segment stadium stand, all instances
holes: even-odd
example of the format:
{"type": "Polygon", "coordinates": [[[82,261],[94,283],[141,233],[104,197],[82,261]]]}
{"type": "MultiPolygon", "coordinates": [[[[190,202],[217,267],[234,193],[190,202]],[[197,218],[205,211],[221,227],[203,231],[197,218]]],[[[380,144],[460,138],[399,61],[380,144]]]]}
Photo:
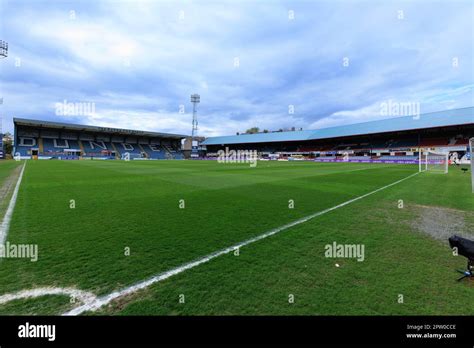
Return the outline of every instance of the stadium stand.
{"type": "Polygon", "coordinates": [[[371,159],[371,156],[349,156],[350,159],[354,159],[361,160],[371,159]]]}
{"type": "Polygon", "coordinates": [[[157,144],[150,144],[148,145],[143,145],[143,149],[144,149],[149,159],[167,159],[167,155],[166,157],[167,152],[161,146],[157,144]]]}
{"type": "Polygon", "coordinates": [[[449,145],[449,140],[445,137],[443,138],[430,138],[422,139],[420,142],[420,146],[426,147],[441,146],[445,146],[449,145]]]}
{"type": "Polygon", "coordinates": [[[133,159],[146,158],[146,153],[143,153],[143,152],[139,146],[139,144],[133,143],[134,144],[128,143],[118,143],[114,142],[111,146],[115,146],[115,150],[116,148],[119,153],[121,157],[128,153],[130,159],[133,159]]]}
{"type": "Polygon", "coordinates": [[[405,155],[401,156],[382,156],[378,158],[381,160],[415,160],[419,157],[411,155],[410,155],[405,155]]]}
{"type": "Polygon", "coordinates": [[[15,129],[14,133],[15,153],[26,159],[32,158],[45,159],[116,159],[128,153],[130,159],[180,159],[184,158],[181,148],[181,139],[185,138],[185,135],[141,131],[70,124],[15,118],[14,123],[15,129]],[[167,145],[168,150],[163,149],[162,143],[167,145]]]}
{"type": "Polygon", "coordinates": [[[162,142],[162,147],[168,154],[169,158],[176,159],[181,159],[183,158],[182,154],[179,150],[176,145],[169,142],[169,141],[166,140],[162,142]]]}
{"type": "MultiPolygon", "coordinates": [[[[386,142],[378,141],[371,143],[371,148],[375,149],[379,149],[388,148],[389,146],[390,145],[386,142]]],[[[370,144],[369,147],[367,148],[370,148],[370,144]]]]}
{"type": "Polygon", "coordinates": [[[348,153],[354,161],[361,158],[357,156],[367,156],[376,158],[408,160],[417,156],[420,148],[432,151],[457,152],[460,159],[467,151],[468,139],[474,136],[474,107],[463,108],[423,114],[416,118],[412,116],[400,117],[314,130],[298,131],[273,132],[212,137],[208,138],[202,143],[208,153],[215,153],[220,149],[227,147],[231,149],[249,149],[256,150],[265,155],[276,154],[283,156],[295,153],[301,153],[309,159],[314,158],[330,158],[348,153]]]}
{"type": "MultiPolygon", "coordinates": [[[[215,154],[221,149],[257,150],[261,156],[275,155],[283,159],[299,154],[296,158],[310,158],[339,159],[348,154],[352,160],[379,159],[397,159],[406,160],[417,156],[420,148],[432,151],[457,152],[457,158],[462,158],[467,153],[468,139],[474,136],[474,107],[470,107],[420,115],[418,119],[408,116],[314,130],[273,132],[214,137],[208,138],[201,144],[204,154],[215,154]]],[[[184,159],[181,142],[186,136],[182,135],[51,122],[14,118],[14,151],[24,158],[48,158],[119,159],[128,153],[130,159],[184,159]]]]}
{"type": "Polygon", "coordinates": [[[418,144],[418,140],[415,138],[408,139],[406,138],[404,139],[392,139],[389,145],[387,146],[390,148],[395,148],[412,147],[416,147],[418,144]]]}
{"type": "Polygon", "coordinates": [[[467,138],[463,138],[457,139],[454,145],[468,145],[469,143],[469,138],[465,137],[467,138]]]}
{"type": "Polygon", "coordinates": [[[33,147],[29,146],[17,146],[16,148],[16,152],[17,152],[22,156],[31,156],[31,151],[33,147]]]}

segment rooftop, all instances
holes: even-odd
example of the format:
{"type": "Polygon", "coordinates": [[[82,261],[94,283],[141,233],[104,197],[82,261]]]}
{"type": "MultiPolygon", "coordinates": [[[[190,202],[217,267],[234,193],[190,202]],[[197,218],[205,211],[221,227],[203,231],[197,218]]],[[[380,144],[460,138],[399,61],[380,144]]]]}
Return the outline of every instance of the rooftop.
{"type": "Polygon", "coordinates": [[[215,145],[270,142],[299,141],[323,139],[372,134],[421,129],[451,126],[469,124],[474,124],[474,107],[461,108],[423,114],[417,117],[413,116],[406,116],[394,118],[389,118],[373,121],[313,130],[293,131],[235,135],[231,136],[220,136],[207,138],[202,145],[215,145]]]}
{"type": "Polygon", "coordinates": [[[44,128],[53,129],[53,128],[70,131],[78,131],[100,133],[111,133],[119,135],[132,135],[148,137],[154,137],[179,138],[179,139],[187,137],[186,135],[175,134],[156,132],[115,128],[84,125],[63,123],[29,119],[17,118],[13,119],[15,125],[25,126],[29,126],[37,128],[44,128]]]}

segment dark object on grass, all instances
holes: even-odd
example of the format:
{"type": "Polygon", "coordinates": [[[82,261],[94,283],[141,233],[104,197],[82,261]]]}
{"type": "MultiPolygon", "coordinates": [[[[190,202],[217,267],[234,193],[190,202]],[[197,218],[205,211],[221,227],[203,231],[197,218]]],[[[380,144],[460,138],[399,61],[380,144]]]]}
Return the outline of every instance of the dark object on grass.
{"type": "Polygon", "coordinates": [[[460,270],[456,270],[463,274],[463,276],[457,280],[459,281],[467,277],[474,277],[473,271],[474,265],[474,241],[454,235],[448,239],[451,249],[456,248],[458,254],[463,256],[468,259],[467,266],[467,271],[460,270]]]}
{"type": "Polygon", "coordinates": [[[464,173],[468,171],[468,168],[461,168],[461,169],[464,173]]]}

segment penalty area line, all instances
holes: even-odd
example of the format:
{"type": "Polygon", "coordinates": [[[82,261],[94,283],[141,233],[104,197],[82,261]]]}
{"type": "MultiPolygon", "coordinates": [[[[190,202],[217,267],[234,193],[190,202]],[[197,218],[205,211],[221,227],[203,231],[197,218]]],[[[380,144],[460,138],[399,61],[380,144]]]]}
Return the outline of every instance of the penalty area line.
{"type": "Polygon", "coordinates": [[[355,202],[407,180],[419,174],[419,171],[404,178],[352,199],[332,207],[312,214],[284,225],[257,236],[207,255],[196,260],[182,265],[154,276],[146,280],[134,284],[130,286],[95,299],[94,301],[84,304],[62,314],[68,316],[79,315],[86,311],[94,311],[120,297],[128,295],[137,291],[148,287],[153,284],[160,282],[173,276],[200,265],[220,256],[227,254],[240,248],[269,237],[283,231],[308,221],[312,219],[355,202]]]}
{"type": "Polygon", "coordinates": [[[6,212],[2,221],[2,223],[0,226],[0,244],[4,244],[10,225],[11,220],[16,203],[19,190],[23,175],[26,165],[26,161],[25,161],[15,187],[13,194],[11,198],[6,212]]]}

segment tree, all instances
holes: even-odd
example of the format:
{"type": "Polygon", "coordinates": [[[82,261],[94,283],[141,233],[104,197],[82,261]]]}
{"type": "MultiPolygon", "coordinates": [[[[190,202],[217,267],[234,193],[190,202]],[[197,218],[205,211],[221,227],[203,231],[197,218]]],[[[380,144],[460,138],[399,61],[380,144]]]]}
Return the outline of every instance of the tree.
{"type": "Polygon", "coordinates": [[[8,132],[3,135],[3,142],[4,150],[5,154],[12,154],[13,148],[13,139],[12,135],[8,132]]]}
{"type": "Polygon", "coordinates": [[[257,127],[253,127],[247,130],[246,131],[245,133],[248,134],[252,134],[259,133],[259,128],[257,127]]]}

